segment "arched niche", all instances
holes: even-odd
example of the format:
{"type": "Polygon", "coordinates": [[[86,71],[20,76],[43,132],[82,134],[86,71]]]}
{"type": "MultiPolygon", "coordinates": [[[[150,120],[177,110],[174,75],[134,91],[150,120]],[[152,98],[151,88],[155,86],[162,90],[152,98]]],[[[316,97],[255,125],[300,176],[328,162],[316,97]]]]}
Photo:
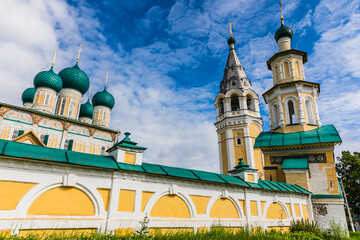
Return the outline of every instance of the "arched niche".
{"type": "Polygon", "coordinates": [[[275,202],[273,203],[271,203],[268,208],[266,214],[266,219],[287,219],[287,215],[285,210],[279,203],[275,202]]]}
{"type": "Polygon", "coordinates": [[[26,123],[29,124],[33,124],[33,120],[30,114],[26,113],[27,112],[20,111],[16,109],[11,109],[5,113],[3,118],[6,119],[14,120],[20,122],[26,123]]]}
{"type": "Polygon", "coordinates": [[[230,200],[226,198],[220,198],[216,200],[212,206],[210,212],[210,218],[218,218],[216,219],[223,218],[239,218],[239,215],[237,210],[233,202],[230,200]]]}
{"type": "Polygon", "coordinates": [[[176,195],[172,195],[168,194],[168,195],[163,196],[156,201],[150,212],[150,216],[153,217],[162,217],[181,218],[190,218],[191,216],[189,208],[186,203],[183,199],[176,195]]]}
{"type": "Polygon", "coordinates": [[[63,126],[61,122],[57,120],[45,117],[44,117],[39,121],[38,126],[40,127],[51,128],[49,129],[63,130],[63,126]]]}
{"type": "Polygon", "coordinates": [[[40,195],[31,205],[27,213],[29,215],[51,215],[74,216],[90,216],[95,215],[95,207],[93,203],[87,194],[83,191],[75,187],[64,187],[62,186],[53,188],[40,195]]]}

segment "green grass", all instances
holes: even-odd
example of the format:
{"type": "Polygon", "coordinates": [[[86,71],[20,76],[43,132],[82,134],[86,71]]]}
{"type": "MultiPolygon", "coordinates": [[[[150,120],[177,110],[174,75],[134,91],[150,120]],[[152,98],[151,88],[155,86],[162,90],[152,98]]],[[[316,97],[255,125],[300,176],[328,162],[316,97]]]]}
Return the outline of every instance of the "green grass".
{"type": "Polygon", "coordinates": [[[236,232],[231,231],[221,228],[215,228],[207,232],[200,232],[194,233],[186,232],[182,232],[163,234],[158,233],[149,236],[145,235],[130,234],[126,235],[119,235],[98,233],[66,234],[55,234],[46,236],[44,235],[29,235],[25,237],[21,237],[16,235],[0,235],[0,240],[35,240],[39,239],[52,240],[101,240],[170,240],[217,240],[221,239],[232,240],[241,240],[245,239],[254,240],[275,240],[280,239],[293,240],[319,240],[323,239],[330,240],[335,239],[354,239],[352,240],[360,239],[360,233],[350,233],[350,238],[345,237],[338,234],[332,234],[319,231],[318,233],[300,231],[296,231],[288,233],[274,232],[276,231],[264,232],[261,231],[253,232],[247,229],[236,232]]]}

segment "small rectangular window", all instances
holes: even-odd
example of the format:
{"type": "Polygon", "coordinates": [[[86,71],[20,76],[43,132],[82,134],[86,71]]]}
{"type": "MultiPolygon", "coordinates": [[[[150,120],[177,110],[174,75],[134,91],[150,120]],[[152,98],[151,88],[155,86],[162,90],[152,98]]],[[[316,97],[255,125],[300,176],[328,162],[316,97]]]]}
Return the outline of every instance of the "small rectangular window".
{"type": "Polygon", "coordinates": [[[13,132],[12,139],[13,139],[19,136],[19,130],[17,129],[16,128],[13,132]]]}

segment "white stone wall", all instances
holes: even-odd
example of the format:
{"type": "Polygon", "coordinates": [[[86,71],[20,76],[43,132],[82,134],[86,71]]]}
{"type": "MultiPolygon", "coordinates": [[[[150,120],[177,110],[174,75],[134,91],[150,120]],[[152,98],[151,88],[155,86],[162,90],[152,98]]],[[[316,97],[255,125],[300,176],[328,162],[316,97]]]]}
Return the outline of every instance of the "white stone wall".
{"type": "MultiPolygon", "coordinates": [[[[287,227],[293,218],[284,204],[290,203],[292,207],[292,216],[294,216],[294,204],[306,204],[308,199],[307,195],[282,192],[278,192],[247,188],[225,184],[197,181],[157,175],[144,174],[136,172],[102,170],[68,165],[13,159],[0,157],[0,180],[38,183],[21,199],[15,210],[5,211],[0,211],[0,229],[11,229],[13,233],[18,233],[19,229],[69,228],[97,228],[101,230],[113,231],[117,228],[138,228],[145,215],[149,215],[152,207],[158,199],[167,194],[171,193],[175,194],[184,200],[190,210],[191,218],[172,218],[150,217],[149,227],[191,227],[196,231],[197,227],[210,227],[215,224],[220,224],[224,226],[261,226],[263,230],[270,226],[279,226],[279,219],[265,219],[267,208],[272,202],[277,202],[284,207],[287,218],[280,221],[287,227]],[[56,187],[70,185],[85,191],[95,206],[95,216],[30,216],[26,214],[33,201],[44,192],[56,187]],[[240,218],[236,219],[213,219],[209,217],[211,206],[219,197],[225,197],[232,201],[238,211],[240,218]],[[134,212],[117,212],[120,189],[136,190],[134,212]],[[197,214],[195,206],[188,195],[199,195],[211,197],[204,215],[197,214]],[[107,188],[111,189],[109,206],[108,211],[105,211],[103,200],[96,188],[107,188]],[[142,191],[156,192],[149,200],[143,213],[141,210],[141,197],[142,191]],[[250,200],[258,201],[258,216],[250,216],[250,200]],[[244,199],[246,208],[242,209],[238,199],[244,199]],[[263,213],[261,210],[260,201],[266,201],[263,213]],[[68,177],[70,181],[64,181],[68,177]]],[[[308,203],[307,210],[311,209],[308,203]]],[[[301,216],[303,216],[301,207],[301,216]]]]}

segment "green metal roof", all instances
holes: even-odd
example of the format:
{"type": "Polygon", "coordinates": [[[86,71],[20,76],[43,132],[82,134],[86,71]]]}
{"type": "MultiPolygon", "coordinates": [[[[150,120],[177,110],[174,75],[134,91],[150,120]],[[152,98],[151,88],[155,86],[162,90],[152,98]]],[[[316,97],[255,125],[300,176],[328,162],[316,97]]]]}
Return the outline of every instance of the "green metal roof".
{"type": "Polygon", "coordinates": [[[284,159],[281,168],[284,169],[308,169],[309,167],[307,158],[292,158],[290,159],[284,159]]]}
{"type": "Polygon", "coordinates": [[[283,24],[281,24],[281,26],[276,32],[274,36],[274,37],[277,42],[280,38],[285,37],[290,37],[288,38],[292,39],[293,33],[292,29],[288,27],[283,24]]]}
{"type": "Polygon", "coordinates": [[[132,141],[130,141],[132,140],[128,137],[132,134],[128,132],[125,132],[125,138],[119,142],[115,143],[112,147],[107,150],[108,152],[112,152],[113,151],[118,147],[123,147],[137,149],[141,150],[145,150],[148,148],[137,146],[137,143],[132,141]]]}
{"type": "Polygon", "coordinates": [[[284,146],[298,145],[305,144],[328,143],[338,143],[342,141],[337,131],[333,125],[326,125],[316,129],[308,131],[289,133],[264,132],[261,133],[256,139],[254,147],[257,148],[273,147],[284,146]]]}
{"type": "Polygon", "coordinates": [[[86,103],[82,104],[81,104],[80,108],[79,117],[86,117],[92,119],[93,117],[94,108],[93,105],[91,105],[89,98],[86,103]]]}
{"type": "Polygon", "coordinates": [[[115,104],[115,100],[112,94],[110,94],[106,89],[106,85],[104,89],[105,90],[98,92],[93,96],[92,101],[93,106],[105,106],[110,108],[111,109],[113,108],[115,104]]]}
{"type": "Polygon", "coordinates": [[[57,93],[60,92],[63,87],[63,82],[59,75],[58,75],[53,71],[53,67],[51,67],[49,71],[42,71],[37,74],[34,79],[34,84],[35,88],[44,87],[46,87],[55,90],[57,93]]]}
{"type": "Polygon", "coordinates": [[[28,88],[23,92],[22,97],[22,102],[25,103],[33,103],[34,96],[36,92],[35,88],[28,88]]]}
{"type": "Polygon", "coordinates": [[[230,184],[244,187],[289,192],[295,192],[305,194],[311,194],[310,192],[296,185],[260,180],[256,183],[246,182],[239,177],[226,175],[210,172],[165,166],[157,164],[146,163],[142,163],[142,165],[136,165],[116,162],[112,156],[95,155],[70,151],[61,149],[50,148],[5,140],[0,140],[0,155],[14,157],[31,159],[41,161],[58,162],[68,164],[107,169],[110,170],[120,171],[124,170],[129,171],[147,173],[145,174],[160,175],[195,180],[224,184],[230,184]]]}
{"type": "Polygon", "coordinates": [[[79,68],[78,63],[77,63],[72,67],[66,68],[62,70],[59,73],[59,77],[60,75],[63,84],[62,87],[65,88],[69,88],[77,90],[83,94],[84,94],[88,91],[90,83],[87,74],[79,68]]]}

